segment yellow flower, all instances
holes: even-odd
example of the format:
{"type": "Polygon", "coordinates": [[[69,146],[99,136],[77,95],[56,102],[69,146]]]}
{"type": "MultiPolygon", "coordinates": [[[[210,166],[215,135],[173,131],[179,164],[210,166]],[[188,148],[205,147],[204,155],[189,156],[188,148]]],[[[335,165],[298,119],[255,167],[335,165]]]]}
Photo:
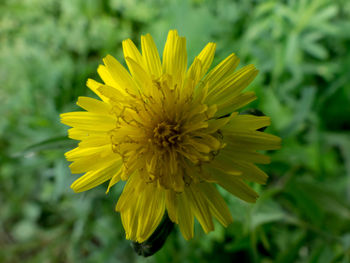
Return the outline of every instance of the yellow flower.
{"type": "Polygon", "coordinates": [[[86,111],[65,113],[61,115],[61,122],[72,127],[69,131],[69,137],[80,141],[78,147],[66,153],[67,160],[73,162],[70,166],[72,173],[86,173],[72,184],[72,189],[76,192],[86,191],[109,180],[108,190],[121,179],[127,182],[116,206],[116,211],[120,211],[127,238],[142,243],[154,232],[166,211],[173,222],[177,223],[185,239],[193,238],[194,215],[206,233],[214,229],[212,215],[225,227],[233,221],[228,208],[216,187],[216,183],[234,195],[248,202],[255,202],[258,196],[245,182],[250,181],[262,184],[266,182],[268,176],[253,163],[268,164],[270,158],[256,151],[280,148],[280,138],[256,130],[270,125],[270,118],[264,116],[238,115],[237,110],[255,99],[254,92],[241,93],[259,72],[252,64],[234,72],[240,60],[233,53],[207,73],[212,63],[216,45],[212,43],[207,44],[187,70],[186,41],[184,37],[179,37],[177,31],[171,30],[168,35],[161,61],[153,39],[149,34],[141,37],[142,54],[138,50],[130,39],[123,41],[123,50],[129,72],[115,59],[109,55],[103,59],[104,65],[99,65],[98,72],[104,84],[88,79],[87,85],[101,100],[79,96],[77,104],[86,111]]]}

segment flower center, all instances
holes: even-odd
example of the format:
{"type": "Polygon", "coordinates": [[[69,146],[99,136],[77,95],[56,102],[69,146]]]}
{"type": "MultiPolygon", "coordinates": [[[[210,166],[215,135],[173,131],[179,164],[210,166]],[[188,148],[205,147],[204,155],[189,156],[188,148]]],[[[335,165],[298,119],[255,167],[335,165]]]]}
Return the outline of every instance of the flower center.
{"type": "Polygon", "coordinates": [[[198,182],[206,179],[206,175],[202,171],[201,165],[212,161],[219,150],[225,146],[222,142],[211,122],[217,109],[215,105],[209,107],[203,103],[206,93],[205,88],[200,92],[195,93],[195,82],[188,80],[181,84],[168,74],[164,74],[160,77],[151,81],[145,89],[140,91],[140,95],[130,94],[124,97],[123,103],[118,104],[119,93],[113,94],[111,101],[115,104],[117,120],[115,129],[110,131],[112,150],[121,156],[123,163],[122,179],[125,180],[137,170],[146,182],[158,181],[159,185],[166,189],[172,189],[177,192],[182,192],[185,185],[193,181],[198,182]]]}
{"type": "Polygon", "coordinates": [[[168,122],[163,121],[156,126],[153,131],[154,142],[159,146],[162,148],[171,147],[171,146],[175,146],[179,140],[180,132],[179,125],[172,124],[166,123],[168,122]]]}

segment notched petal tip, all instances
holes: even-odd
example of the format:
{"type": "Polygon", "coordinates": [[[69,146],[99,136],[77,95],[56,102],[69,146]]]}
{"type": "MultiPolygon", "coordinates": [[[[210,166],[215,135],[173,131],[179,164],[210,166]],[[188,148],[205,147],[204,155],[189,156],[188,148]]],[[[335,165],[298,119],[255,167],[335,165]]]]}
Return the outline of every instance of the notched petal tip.
{"type": "Polygon", "coordinates": [[[79,193],[84,191],[83,189],[82,191],[80,187],[79,189],[79,183],[77,182],[79,180],[74,181],[70,186],[70,187],[75,193],[79,193]]]}
{"type": "Polygon", "coordinates": [[[111,61],[117,60],[112,56],[113,55],[107,54],[103,59],[103,63],[106,65],[107,64],[111,61]]]}
{"type": "Polygon", "coordinates": [[[176,29],[171,29],[170,31],[169,29],[168,36],[171,35],[169,34],[176,36],[178,36],[178,30],[176,29]]]}

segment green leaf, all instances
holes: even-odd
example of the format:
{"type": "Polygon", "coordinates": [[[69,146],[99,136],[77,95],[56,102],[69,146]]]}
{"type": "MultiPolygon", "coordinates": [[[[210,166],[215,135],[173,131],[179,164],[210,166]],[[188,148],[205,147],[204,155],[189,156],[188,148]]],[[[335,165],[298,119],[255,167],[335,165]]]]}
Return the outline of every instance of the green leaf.
{"type": "Polygon", "coordinates": [[[290,123],[286,128],[282,130],[281,135],[282,133],[282,137],[287,137],[291,136],[297,132],[301,127],[301,126],[309,116],[310,114],[311,109],[315,97],[316,91],[314,87],[310,87],[308,88],[304,88],[302,91],[301,98],[297,103],[295,106],[295,111],[294,116],[290,123]]]}
{"type": "Polygon", "coordinates": [[[61,136],[57,137],[51,138],[35,144],[29,146],[22,152],[19,154],[23,154],[39,152],[45,150],[46,150],[67,149],[76,146],[77,142],[71,139],[70,139],[66,136],[61,136]]]}

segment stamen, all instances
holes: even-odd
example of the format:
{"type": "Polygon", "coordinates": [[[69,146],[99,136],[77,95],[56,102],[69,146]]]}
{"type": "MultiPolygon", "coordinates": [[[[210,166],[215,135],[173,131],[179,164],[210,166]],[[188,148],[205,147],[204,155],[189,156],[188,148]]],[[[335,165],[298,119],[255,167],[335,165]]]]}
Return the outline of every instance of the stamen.
{"type": "MultiPolygon", "coordinates": [[[[188,185],[203,179],[199,177],[200,172],[192,170],[194,166],[212,161],[218,153],[217,148],[211,148],[210,144],[205,145],[211,149],[209,152],[202,147],[198,147],[203,143],[198,135],[202,130],[208,127],[207,121],[211,116],[213,110],[206,105],[200,100],[193,101],[194,98],[193,93],[187,94],[185,98],[181,98],[179,85],[173,83],[170,75],[165,75],[153,80],[153,89],[146,93],[139,91],[138,97],[128,92],[134,103],[121,105],[114,104],[116,110],[115,114],[117,117],[116,127],[111,134],[112,150],[116,153],[120,155],[124,163],[124,177],[129,176],[132,172],[137,170],[142,174],[145,181],[150,182],[157,181],[163,188],[180,191],[181,185],[188,185]],[[151,152],[154,159],[152,165],[148,165],[143,161],[145,157],[141,158],[137,157],[132,159],[132,155],[137,151],[151,152]],[[191,167],[193,174],[186,174],[186,171],[180,172],[182,166],[191,167]],[[122,135],[133,129],[140,131],[131,136],[127,135],[122,135]],[[139,170],[143,165],[147,165],[147,169],[139,170]]],[[[222,132],[219,130],[209,134],[222,142],[222,132]]]]}
{"type": "Polygon", "coordinates": [[[177,137],[181,134],[179,134],[179,129],[178,125],[170,124],[164,121],[163,121],[156,126],[153,131],[154,135],[153,135],[155,143],[160,146],[163,147],[167,147],[176,145],[177,141],[177,137]]]}

